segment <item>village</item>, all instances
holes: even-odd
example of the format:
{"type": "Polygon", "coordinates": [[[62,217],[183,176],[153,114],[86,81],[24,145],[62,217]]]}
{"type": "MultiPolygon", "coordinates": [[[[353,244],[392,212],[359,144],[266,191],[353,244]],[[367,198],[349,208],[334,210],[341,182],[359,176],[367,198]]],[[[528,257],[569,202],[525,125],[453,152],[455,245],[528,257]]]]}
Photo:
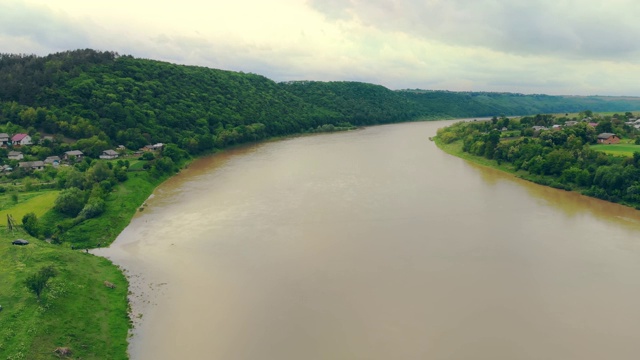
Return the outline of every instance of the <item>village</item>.
{"type": "MultiPolygon", "coordinates": [[[[109,160],[121,158],[137,158],[146,153],[154,154],[162,150],[164,144],[160,143],[147,145],[135,151],[129,150],[121,144],[114,149],[105,149],[98,153],[94,150],[92,154],[86,154],[81,150],[75,149],[69,144],[50,135],[38,136],[37,142],[27,133],[16,133],[11,136],[6,133],[0,133],[0,174],[6,175],[17,170],[22,170],[21,174],[17,174],[12,178],[21,177],[31,171],[41,171],[48,167],[56,168],[60,166],[66,166],[80,162],[86,157],[93,158],[96,154],[98,159],[109,160]],[[51,155],[57,150],[62,151],[55,155],[51,155]]],[[[146,160],[154,159],[153,155],[147,156],[146,160]]]]}

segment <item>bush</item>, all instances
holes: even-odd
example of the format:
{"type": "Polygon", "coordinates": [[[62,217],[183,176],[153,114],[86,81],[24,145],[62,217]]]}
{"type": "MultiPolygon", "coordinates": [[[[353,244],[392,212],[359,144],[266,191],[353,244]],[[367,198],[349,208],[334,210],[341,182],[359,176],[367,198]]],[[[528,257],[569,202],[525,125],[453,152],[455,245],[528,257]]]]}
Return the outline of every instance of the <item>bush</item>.
{"type": "Polygon", "coordinates": [[[75,187],[72,187],[61,191],[58,197],[55,201],[54,208],[58,212],[74,217],[82,210],[85,204],[85,195],[83,191],[75,187]]]}
{"type": "Polygon", "coordinates": [[[78,217],[85,219],[88,219],[96,217],[100,215],[104,212],[106,208],[106,204],[104,200],[100,198],[91,198],[87,204],[83,208],[80,212],[78,217]]]}
{"type": "Polygon", "coordinates": [[[37,298],[40,299],[41,294],[50,278],[56,276],[56,272],[53,266],[46,266],[41,268],[38,272],[30,276],[25,280],[25,284],[27,288],[36,294],[37,298]]]}
{"type": "Polygon", "coordinates": [[[152,152],[146,152],[142,154],[142,156],[138,159],[143,160],[152,160],[156,158],[152,152]]]}
{"type": "Polygon", "coordinates": [[[30,235],[34,237],[38,237],[38,220],[36,214],[32,212],[25,214],[22,219],[22,222],[24,230],[30,235]]]}

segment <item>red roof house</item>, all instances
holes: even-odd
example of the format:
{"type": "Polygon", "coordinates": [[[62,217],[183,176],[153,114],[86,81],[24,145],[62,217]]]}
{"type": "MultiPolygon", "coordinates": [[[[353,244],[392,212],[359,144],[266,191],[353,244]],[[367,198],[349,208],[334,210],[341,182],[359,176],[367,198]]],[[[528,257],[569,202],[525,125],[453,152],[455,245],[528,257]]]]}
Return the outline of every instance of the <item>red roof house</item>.
{"type": "Polygon", "coordinates": [[[11,139],[12,144],[15,145],[21,146],[22,145],[28,145],[32,144],[31,139],[31,137],[27,134],[23,133],[19,133],[14,135],[11,139]]]}

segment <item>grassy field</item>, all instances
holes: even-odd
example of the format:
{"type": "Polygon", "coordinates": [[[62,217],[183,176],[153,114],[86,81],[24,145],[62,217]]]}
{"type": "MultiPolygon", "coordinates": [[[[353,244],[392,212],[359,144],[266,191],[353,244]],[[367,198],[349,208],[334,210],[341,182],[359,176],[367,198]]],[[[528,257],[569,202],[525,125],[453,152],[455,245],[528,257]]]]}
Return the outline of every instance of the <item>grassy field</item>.
{"type": "Polygon", "coordinates": [[[73,359],[127,359],[127,337],[129,323],[127,310],[127,281],[119,269],[105,259],[79,251],[73,251],[66,247],[54,245],[30,237],[20,231],[12,233],[5,228],[0,228],[0,306],[0,359],[54,359],[59,358],[52,352],[58,347],[70,347],[73,359]],[[51,279],[39,299],[25,287],[25,279],[43,267],[50,265],[56,269],[57,276],[51,279]],[[15,237],[29,240],[31,244],[24,246],[15,246],[10,243],[15,237]],[[104,285],[105,280],[115,284],[115,288],[109,288],[104,285]]]}
{"type": "Polygon", "coordinates": [[[130,160],[129,172],[130,171],[143,171],[144,169],[144,165],[149,162],[148,161],[142,160],[130,160]]]}
{"type": "Polygon", "coordinates": [[[501,170],[515,175],[518,173],[515,169],[510,163],[506,163],[498,164],[497,161],[488,159],[483,157],[473,155],[469,153],[462,151],[462,141],[457,141],[447,144],[445,144],[436,137],[434,141],[438,147],[447,153],[463,159],[468,160],[477,164],[501,170]]]}
{"type": "Polygon", "coordinates": [[[91,248],[102,246],[108,246],[127,225],[140,206],[151,194],[156,186],[160,184],[166,177],[151,179],[145,171],[138,173],[131,173],[128,180],[118,185],[108,197],[105,212],[100,217],[86,220],[66,232],[64,236],[63,240],[76,246],[91,248]]]}
{"type": "Polygon", "coordinates": [[[632,157],[634,152],[640,152],[640,145],[638,145],[627,143],[622,143],[618,144],[600,144],[590,146],[594,150],[601,151],[610,154],[620,156],[632,157]]]}
{"type": "Polygon", "coordinates": [[[33,212],[39,217],[43,216],[48,211],[53,208],[54,203],[59,191],[40,191],[42,192],[19,193],[17,203],[14,203],[9,194],[3,194],[0,198],[0,227],[6,227],[7,225],[6,219],[8,214],[11,214],[14,220],[20,223],[23,216],[29,212],[33,212]]]}
{"type": "MultiPolygon", "coordinates": [[[[128,223],[139,207],[148,197],[156,186],[169,175],[153,179],[147,172],[136,172],[129,175],[129,179],[119,185],[108,195],[106,212],[97,218],[87,220],[65,232],[63,245],[54,245],[31,237],[21,230],[11,234],[5,226],[0,228],[0,305],[4,308],[0,312],[0,359],[57,359],[53,351],[57,347],[69,347],[73,353],[70,358],[81,359],[127,359],[127,336],[130,325],[127,300],[128,284],[124,274],[108,260],[86,253],[82,250],[70,250],[71,246],[82,249],[109,245],[128,223]],[[25,279],[43,267],[50,265],[55,268],[58,275],[50,281],[40,300],[25,286],[25,279]],[[11,241],[17,238],[24,238],[31,242],[26,246],[12,246],[11,241]],[[114,289],[104,286],[106,280],[116,285],[114,289]]],[[[10,213],[19,224],[24,212],[36,211],[41,222],[54,224],[72,220],[54,211],[46,211],[52,207],[58,191],[18,193],[18,202],[13,204],[11,195],[3,193],[1,214],[10,213]]]]}

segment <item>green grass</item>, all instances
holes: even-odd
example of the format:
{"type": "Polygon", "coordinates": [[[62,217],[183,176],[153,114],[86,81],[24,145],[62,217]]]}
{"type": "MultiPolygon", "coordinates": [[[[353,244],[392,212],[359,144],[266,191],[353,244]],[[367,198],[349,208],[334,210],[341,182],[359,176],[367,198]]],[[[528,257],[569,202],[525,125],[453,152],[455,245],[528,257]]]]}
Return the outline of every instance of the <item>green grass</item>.
{"type": "Polygon", "coordinates": [[[620,156],[632,157],[634,152],[640,152],[640,145],[631,144],[627,143],[622,143],[618,144],[603,144],[591,145],[591,149],[604,152],[608,154],[620,156]]]}
{"type": "MultiPolygon", "coordinates": [[[[139,172],[135,173],[129,173],[129,179],[118,185],[108,197],[106,203],[106,210],[102,215],[96,218],[86,220],[68,230],[63,236],[63,241],[71,243],[76,246],[91,248],[102,246],[108,246],[129,223],[131,219],[141,205],[151,194],[157,185],[169,176],[168,175],[158,178],[151,178],[147,172],[139,172]]],[[[54,223],[64,218],[49,217],[48,221],[54,223]]]]}
{"type": "MultiPolygon", "coordinates": [[[[130,173],[127,181],[118,185],[108,197],[106,211],[98,218],[86,220],[63,234],[63,245],[53,245],[31,237],[20,230],[13,235],[6,227],[0,227],[0,304],[4,308],[0,313],[0,359],[57,359],[53,351],[57,347],[69,347],[73,351],[72,358],[83,359],[127,359],[127,337],[130,326],[127,304],[128,283],[122,272],[107,259],[70,249],[71,245],[82,249],[109,245],[127,225],[139,207],[168,175],[153,179],[147,172],[130,173]],[[59,275],[51,280],[39,301],[24,285],[25,279],[42,267],[52,265],[58,270],[59,275]],[[10,245],[15,238],[25,238],[32,243],[23,247],[10,245]],[[117,285],[113,290],[103,285],[105,280],[117,285]]],[[[57,195],[56,191],[19,194],[19,202],[7,209],[18,222],[23,212],[36,211],[41,222],[51,226],[70,219],[53,211],[49,211],[57,195]]]]}
{"type": "Polygon", "coordinates": [[[12,215],[13,219],[20,223],[21,220],[24,215],[30,212],[34,212],[39,217],[43,216],[48,211],[53,208],[55,200],[58,194],[58,191],[42,191],[44,192],[20,193],[18,195],[18,202],[14,204],[10,195],[4,194],[0,199],[3,205],[0,211],[0,226],[6,227],[6,218],[8,214],[12,215]]]}
{"type": "Polygon", "coordinates": [[[144,169],[144,165],[149,162],[145,160],[130,160],[130,165],[128,169],[128,171],[143,171],[144,169]]]}
{"type": "Polygon", "coordinates": [[[495,160],[488,159],[484,157],[471,154],[462,151],[462,139],[445,145],[438,137],[434,137],[433,140],[440,149],[449,154],[463,159],[478,165],[495,169],[511,174],[519,178],[539,184],[567,190],[573,189],[564,186],[547,177],[538,175],[533,175],[523,170],[516,170],[512,163],[505,162],[499,163],[495,160]]]}
{"type": "Polygon", "coordinates": [[[504,163],[498,164],[497,161],[478,156],[462,151],[463,144],[461,140],[455,141],[449,144],[445,144],[437,137],[433,138],[433,139],[436,144],[439,148],[447,153],[452,155],[472,162],[480,165],[497,169],[513,174],[518,174],[518,170],[517,172],[511,163],[504,163]]]}
{"type": "Polygon", "coordinates": [[[73,351],[72,358],[80,359],[127,359],[127,335],[129,328],[127,301],[128,284],[122,272],[106,259],[34,239],[21,232],[12,233],[3,227],[0,231],[0,300],[3,309],[0,313],[0,359],[57,359],[53,351],[57,347],[68,347],[73,351]],[[39,300],[24,284],[26,278],[44,266],[52,265],[59,275],[51,279],[39,300]],[[25,238],[31,242],[26,246],[12,246],[11,241],[16,238],[25,238]],[[106,288],[103,281],[108,281],[116,285],[115,289],[106,288]]]}

